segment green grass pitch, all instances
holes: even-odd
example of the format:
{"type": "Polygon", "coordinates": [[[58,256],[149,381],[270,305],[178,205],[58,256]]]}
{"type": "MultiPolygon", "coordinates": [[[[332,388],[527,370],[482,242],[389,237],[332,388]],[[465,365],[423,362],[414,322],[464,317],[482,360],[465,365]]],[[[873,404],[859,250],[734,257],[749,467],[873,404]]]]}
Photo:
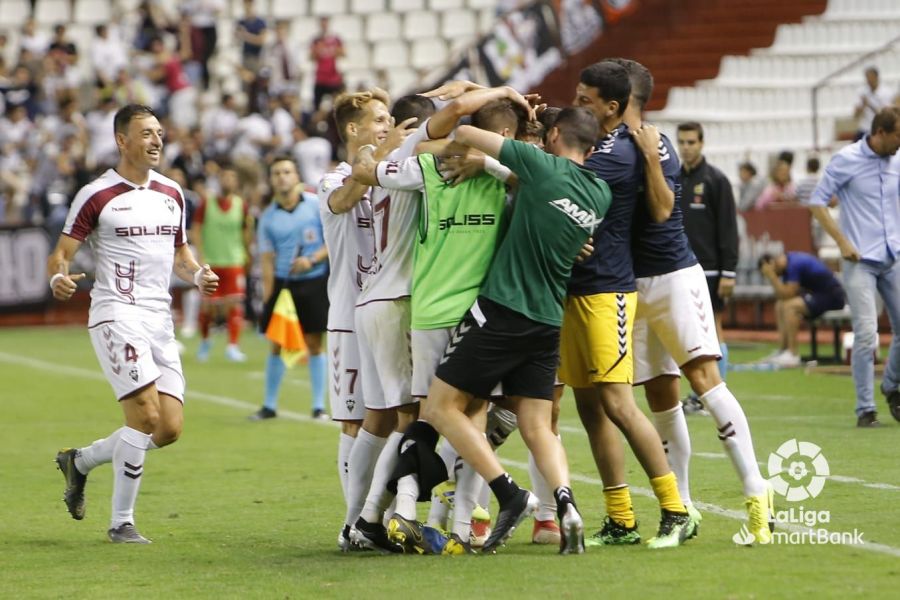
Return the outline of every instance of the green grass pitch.
{"type": "MultiPolygon", "coordinates": [[[[62,502],[63,480],[52,461],[59,446],[85,445],[121,426],[121,414],[100,372],[84,327],[3,330],[0,334],[0,491],[0,598],[386,598],[391,597],[580,598],[597,597],[736,598],[892,596],[900,584],[900,470],[897,451],[900,429],[878,399],[885,428],[857,431],[853,411],[853,386],[849,377],[804,374],[802,370],[731,373],[728,383],[747,411],[764,476],[769,454],[790,438],[819,444],[832,475],[817,498],[793,504],[777,497],[778,507],[830,512],[829,532],[862,531],[864,545],[789,545],[739,547],[731,539],[741,528],[742,492],[709,417],[689,416],[695,455],[691,463],[692,493],[705,515],[698,538],[675,550],[651,551],[644,547],[591,549],[583,556],[558,557],[554,549],[530,544],[530,519],[497,556],[443,557],[340,555],[335,542],[345,511],[335,466],[338,429],[309,419],[309,390],[305,366],[289,372],[281,395],[284,418],[253,424],[245,418],[260,405],[265,342],[248,332],[242,345],[251,359],[243,365],[224,362],[222,334],[218,334],[210,363],[198,364],[193,357],[197,341],[189,342],[183,361],[188,384],[185,430],[177,445],[150,453],[136,511],[140,531],[155,541],[151,546],[118,546],[106,542],[111,486],[110,468],[101,466],[89,476],[86,519],[78,523],[69,517],[62,502]]],[[[560,423],[573,474],[573,488],[591,533],[601,522],[601,487],[570,397],[565,397],[560,423]]],[[[654,500],[641,494],[650,485],[629,452],[628,472],[642,533],[651,538],[659,518],[654,500]]],[[[500,452],[517,481],[527,484],[527,454],[517,435],[500,452]]],[[[733,349],[732,361],[752,360],[769,348],[733,349]]]]}

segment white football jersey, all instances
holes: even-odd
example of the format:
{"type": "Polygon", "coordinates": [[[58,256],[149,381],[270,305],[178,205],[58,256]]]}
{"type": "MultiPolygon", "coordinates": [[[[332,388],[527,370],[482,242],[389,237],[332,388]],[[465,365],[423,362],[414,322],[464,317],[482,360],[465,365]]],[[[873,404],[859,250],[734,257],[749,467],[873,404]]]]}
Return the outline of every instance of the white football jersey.
{"type": "Polygon", "coordinates": [[[72,203],[62,233],[82,242],[87,241],[94,252],[96,264],[95,281],[91,294],[89,327],[104,321],[171,318],[169,289],[175,248],[186,243],[183,191],[177,183],[151,170],[147,186],[138,186],[122,177],[112,168],[97,179],[82,188],[72,203]]]}
{"type": "Polygon", "coordinates": [[[379,300],[391,300],[410,296],[415,243],[421,198],[422,185],[395,185],[402,166],[411,161],[413,166],[404,168],[404,174],[410,169],[418,174],[419,181],[424,180],[417,161],[413,156],[417,144],[427,139],[427,120],[396,149],[377,165],[376,177],[383,186],[372,188],[372,218],[375,249],[372,270],[357,300],[357,305],[379,300]]]}
{"type": "Polygon", "coordinates": [[[340,214],[333,213],[329,203],[330,195],[337,189],[343,186],[345,180],[350,176],[352,169],[348,163],[342,162],[333,170],[324,175],[319,185],[320,211],[325,242],[329,254],[330,272],[328,282],[329,310],[327,327],[328,331],[354,332],[354,314],[357,297],[371,268],[374,251],[374,240],[372,232],[372,214],[369,190],[351,211],[340,214]]]}

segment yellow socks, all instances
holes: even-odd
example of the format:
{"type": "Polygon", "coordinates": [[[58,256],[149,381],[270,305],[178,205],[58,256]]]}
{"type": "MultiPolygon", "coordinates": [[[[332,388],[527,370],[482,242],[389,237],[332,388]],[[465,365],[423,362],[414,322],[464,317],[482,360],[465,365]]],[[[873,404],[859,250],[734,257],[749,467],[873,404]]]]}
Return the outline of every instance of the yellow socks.
{"type": "Polygon", "coordinates": [[[629,489],[627,485],[623,485],[618,487],[606,488],[603,490],[608,516],[615,521],[628,528],[633,528],[635,525],[635,516],[633,511],[631,498],[629,489]]]}
{"type": "Polygon", "coordinates": [[[651,486],[659,502],[661,508],[676,513],[684,513],[686,510],[677,487],[677,481],[674,473],[670,472],[668,474],[655,478],[650,479],[651,486]]]}

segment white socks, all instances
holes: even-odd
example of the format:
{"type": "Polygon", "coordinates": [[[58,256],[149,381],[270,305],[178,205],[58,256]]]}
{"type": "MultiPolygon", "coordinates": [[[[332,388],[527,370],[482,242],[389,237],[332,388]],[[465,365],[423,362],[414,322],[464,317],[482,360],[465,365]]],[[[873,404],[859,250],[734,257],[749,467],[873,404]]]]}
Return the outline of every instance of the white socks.
{"type": "Polygon", "coordinates": [[[83,474],[88,474],[91,470],[100,465],[112,461],[114,449],[122,433],[127,427],[123,426],[115,431],[106,438],[97,440],[87,447],[81,448],[74,461],[77,469],[83,474]]]}
{"type": "Polygon", "coordinates": [[[742,408],[724,382],[713,388],[699,398],[715,421],[719,436],[741,480],[745,496],[755,496],[765,492],[766,484],[760,473],[756,460],[748,423],[742,408]]]}
{"type": "Polygon", "coordinates": [[[112,454],[112,460],[114,472],[114,483],[113,487],[111,529],[125,523],[134,523],[134,507],[143,472],[144,458],[152,436],[126,426],[117,431],[119,435],[112,454]]]}
{"type": "Polygon", "coordinates": [[[342,432],[339,437],[339,442],[337,458],[337,467],[345,503],[348,497],[348,466],[350,453],[356,438],[342,432]]]}
{"type": "Polygon", "coordinates": [[[472,512],[478,500],[479,493],[485,484],[483,478],[467,463],[463,463],[461,467],[456,473],[456,488],[454,498],[454,504],[452,532],[457,534],[462,540],[467,541],[470,537],[472,512]]]}
{"type": "Polygon", "coordinates": [[[542,521],[551,521],[555,520],[556,514],[556,502],[553,491],[542,474],[540,473],[533,455],[529,452],[528,470],[532,486],[533,493],[541,500],[537,511],[535,515],[536,519],[542,521]]]}
{"type": "Polygon", "coordinates": [[[376,462],[388,439],[375,436],[361,428],[349,454],[349,458],[347,482],[347,510],[345,523],[353,526],[362,511],[371,483],[376,462]]]}
{"type": "Polygon", "coordinates": [[[668,463],[676,477],[678,490],[684,504],[688,505],[692,503],[690,495],[689,474],[689,464],[691,453],[691,442],[687,425],[683,410],[680,403],[676,406],[666,411],[652,413],[654,425],[661,439],[667,457],[668,463]]]}
{"type": "MultiPolygon", "coordinates": [[[[360,516],[368,522],[373,523],[381,522],[385,510],[390,502],[390,495],[386,488],[387,482],[394,470],[398,460],[398,450],[403,434],[395,431],[389,435],[377,458],[371,480],[360,516]]],[[[351,526],[354,522],[348,522],[351,526]]]]}
{"type": "Polygon", "coordinates": [[[417,515],[416,508],[416,503],[419,493],[419,488],[416,474],[410,474],[402,477],[398,480],[395,512],[404,518],[410,520],[415,520],[417,515]]]}

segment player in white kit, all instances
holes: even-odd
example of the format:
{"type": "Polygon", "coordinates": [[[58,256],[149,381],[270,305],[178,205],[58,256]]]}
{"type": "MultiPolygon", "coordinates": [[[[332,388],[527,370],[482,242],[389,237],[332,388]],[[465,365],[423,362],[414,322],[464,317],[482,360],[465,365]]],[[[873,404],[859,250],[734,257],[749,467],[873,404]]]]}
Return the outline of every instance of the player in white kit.
{"type": "MultiPolygon", "coordinates": [[[[339,464],[346,466],[341,473],[347,507],[347,517],[338,541],[342,550],[350,550],[350,527],[362,509],[376,461],[389,431],[380,436],[364,423],[369,388],[364,388],[365,372],[361,369],[354,316],[357,297],[372,267],[375,243],[373,235],[370,188],[350,180],[351,168],[347,162],[343,162],[322,178],[318,189],[325,242],[328,248],[331,272],[327,286],[330,304],[328,319],[328,345],[330,357],[330,396],[333,419],[343,423],[339,446],[339,464]]],[[[405,135],[403,127],[393,129],[387,106],[389,100],[386,93],[376,88],[366,92],[341,95],[336,99],[334,113],[340,134],[346,145],[348,160],[352,160],[361,146],[377,144],[385,149],[396,148],[405,135]]]]}
{"type": "Polygon", "coordinates": [[[56,300],[68,300],[85,274],[70,275],[68,267],[83,242],[87,239],[96,257],[96,269],[88,323],[91,340],[103,371],[122,407],[126,424],[107,437],[81,449],[63,449],[55,459],[66,480],[64,501],[72,517],[80,521],[85,515],[84,489],[88,472],[100,464],[113,462],[114,475],[111,524],[107,535],[113,543],[150,543],[134,527],[134,507],[143,473],[145,452],[176,442],[182,430],[185,385],[171,317],[169,287],[172,270],[181,278],[196,285],[208,296],[218,287],[218,278],[207,265],[199,266],[186,242],[184,196],[178,184],[152,170],[161,160],[164,132],[150,107],[129,104],[114,115],[114,132],[121,159],[118,165],[81,189],[75,197],[57,245],[47,261],[50,286],[56,300]]]}

